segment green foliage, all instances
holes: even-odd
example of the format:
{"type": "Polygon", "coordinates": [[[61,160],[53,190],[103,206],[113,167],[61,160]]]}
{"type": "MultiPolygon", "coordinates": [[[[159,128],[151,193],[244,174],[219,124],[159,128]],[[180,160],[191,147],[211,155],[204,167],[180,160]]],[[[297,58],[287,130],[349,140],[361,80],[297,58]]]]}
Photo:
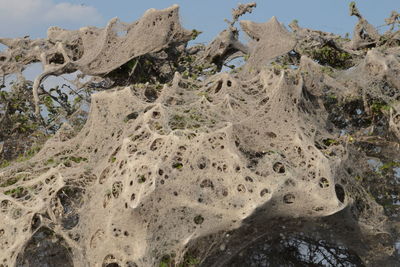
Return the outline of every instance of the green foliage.
{"type": "Polygon", "coordinates": [[[17,183],[20,178],[21,177],[13,177],[6,180],[6,181],[0,184],[0,187],[7,187],[12,185],[16,183],[17,183]]]}
{"type": "Polygon", "coordinates": [[[6,134],[9,130],[10,134],[12,134],[16,132],[22,134],[30,134],[37,130],[39,125],[36,121],[33,113],[31,96],[26,94],[26,90],[31,90],[30,83],[26,81],[24,81],[17,83],[13,84],[12,92],[0,91],[0,106],[6,107],[6,110],[4,110],[5,115],[8,119],[8,125],[7,129],[3,129],[6,134]]]}
{"type": "Polygon", "coordinates": [[[332,75],[334,72],[332,68],[328,66],[323,66],[321,69],[323,73],[328,74],[326,75],[332,76],[332,75]]]}
{"type": "Polygon", "coordinates": [[[400,167],[400,162],[398,162],[390,161],[385,163],[380,167],[379,168],[380,171],[387,171],[394,168],[399,167],[400,167]]]}
{"type": "Polygon", "coordinates": [[[83,98],[79,95],[77,96],[71,101],[68,96],[63,89],[58,86],[55,87],[50,89],[48,94],[44,95],[41,100],[48,112],[47,116],[46,116],[44,121],[48,128],[53,132],[57,131],[60,126],[60,117],[67,117],[75,112],[80,106],[83,98]]]}
{"type": "Polygon", "coordinates": [[[87,158],[74,156],[70,156],[68,157],[64,157],[60,158],[60,161],[57,161],[51,158],[46,163],[46,165],[48,165],[61,162],[67,167],[71,167],[73,162],[78,164],[82,162],[87,162],[88,160],[87,158]]]}
{"type": "Polygon", "coordinates": [[[284,63],[275,62],[271,62],[272,67],[273,65],[274,70],[281,72],[279,71],[283,70],[287,70],[288,69],[288,65],[284,63]]]}
{"type": "Polygon", "coordinates": [[[363,182],[364,178],[360,176],[355,176],[354,179],[358,182],[363,182]]]}
{"type": "Polygon", "coordinates": [[[51,158],[47,160],[45,164],[46,165],[52,165],[57,162],[52,158],[51,158]]]}
{"type": "Polygon", "coordinates": [[[199,31],[195,29],[193,29],[192,32],[192,40],[195,40],[202,32],[203,31],[199,31]]]}
{"type": "Polygon", "coordinates": [[[183,164],[179,162],[175,163],[171,166],[174,168],[179,170],[183,168],[183,164]]]}
{"type": "Polygon", "coordinates": [[[208,93],[209,92],[200,92],[196,95],[200,96],[204,96],[210,103],[211,101],[211,99],[208,93]]]}
{"type": "Polygon", "coordinates": [[[312,58],[322,65],[326,65],[334,68],[341,69],[345,69],[351,67],[353,64],[352,60],[352,56],[348,53],[346,52],[340,51],[330,46],[326,45],[320,48],[310,49],[303,51],[304,53],[312,58]]]}
{"type": "MultiPolygon", "coordinates": [[[[13,83],[10,91],[4,91],[0,90],[0,111],[2,114],[2,122],[0,126],[0,139],[5,140],[4,146],[6,153],[3,152],[0,159],[0,166],[4,166],[8,165],[7,161],[15,160],[19,162],[27,160],[37,153],[41,146],[50,134],[55,133],[59,128],[63,119],[68,119],[68,116],[74,113],[80,106],[84,96],[79,95],[71,100],[66,93],[66,90],[59,87],[51,88],[48,92],[40,93],[41,110],[45,109],[48,112],[42,112],[42,117],[37,117],[35,113],[35,105],[32,95],[32,88],[33,82],[24,79],[20,79],[13,83]]],[[[77,116],[71,123],[75,126],[79,127],[84,121],[77,116]]]]}
{"type": "Polygon", "coordinates": [[[180,129],[184,129],[186,125],[185,117],[177,114],[174,114],[170,119],[169,124],[172,130],[180,129]]]}
{"type": "Polygon", "coordinates": [[[332,93],[330,93],[326,95],[326,98],[330,100],[335,101],[337,100],[337,96],[332,93]]]}
{"type": "Polygon", "coordinates": [[[70,160],[76,163],[81,163],[79,162],[85,161],[86,163],[87,159],[88,158],[80,157],[70,156],[69,159],[70,160]]]}
{"type": "Polygon", "coordinates": [[[80,96],[76,96],[78,97],[75,97],[73,101],[73,105],[74,109],[76,109],[81,105],[83,98],[80,96]]]}
{"type": "Polygon", "coordinates": [[[184,263],[180,265],[183,267],[189,267],[196,266],[200,264],[200,260],[197,258],[190,255],[187,255],[185,258],[184,263]]]}
{"type": "Polygon", "coordinates": [[[159,264],[159,267],[169,267],[173,266],[172,263],[173,265],[171,257],[168,255],[164,255],[159,264]]]}
{"type": "Polygon", "coordinates": [[[326,138],[328,139],[324,139],[322,142],[325,144],[323,145],[329,146],[334,145],[338,145],[339,143],[337,140],[329,138],[326,138]]]}
{"type": "Polygon", "coordinates": [[[23,187],[16,187],[16,188],[9,190],[8,190],[5,192],[4,193],[5,195],[9,195],[13,196],[17,198],[21,196],[25,190],[23,187]]]}
{"type": "Polygon", "coordinates": [[[375,101],[377,102],[373,102],[370,107],[373,114],[381,114],[385,111],[389,111],[391,107],[391,106],[383,102],[375,101]]]}
{"type": "Polygon", "coordinates": [[[134,70],[134,69],[137,65],[139,61],[140,60],[135,58],[131,60],[126,63],[126,67],[131,71],[134,70]]]}
{"type": "Polygon", "coordinates": [[[10,162],[6,160],[5,160],[1,162],[0,165],[0,169],[3,168],[8,167],[10,164],[10,162]]]}
{"type": "Polygon", "coordinates": [[[22,162],[26,161],[30,159],[36,154],[40,151],[41,147],[42,146],[34,145],[23,154],[19,156],[16,160],[18,162],[22,162]]]}
{"type": "MultiPolygon", "coordinates": [[[[189,110],[185,110],[183,114],[175,114],[170,117],[169,122],[169,126],[170,126],[172,130],[181,129],[196,129],[200,128],[204,126],[211,126],[215,125],[216,121],[214,118],[210,118],[205,114],[195,109],[187,109],[189,110]]],[[[208,97],[208,93],[206,92],[202,92],[197,95],[208,97]]]]}
{"type": "Polygon", "coordinates": [[[42,146],[35,146],[31,147],[27,152],[26,150],[25,156],[29,158],[33,157],[34,155],[40,151],[41,147],[42,146]]]}

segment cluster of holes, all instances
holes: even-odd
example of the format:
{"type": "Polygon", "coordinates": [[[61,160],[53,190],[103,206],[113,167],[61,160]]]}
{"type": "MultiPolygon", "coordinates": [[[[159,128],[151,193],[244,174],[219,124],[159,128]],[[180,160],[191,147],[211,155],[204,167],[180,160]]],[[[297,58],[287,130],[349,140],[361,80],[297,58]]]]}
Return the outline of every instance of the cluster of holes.
{"type": "Polygon", "coordinates": [[[64,64],[65,60],[64,62],[64,56],[60,53],[55,53],[51,55],[50,55],[48,59],[49,64],[64,64]]]}
{"type": "Polygon", "coordinates": [[[127,153],[131,155],[137,152],[138,151],[137,146],[136,144],[130,143],[127,147],[127,153]]]}
{"type": "Polygon", "coordinates": [[[164,143],[164,142],[162,138],[157,138],[151,143],[150,148],[151,151],[155,151],[162,147],[164,143]]]}
{"type": "Polygon", "coordinates": [[[268,103],[269,99],[269,97],[265,97],[267,98],[263,98],[259,103],[260,106],[263,106],[268,103]]]}
{"type": "Polygon", "coordinates": [[[296,186],[296,182],[295,181],[291,179],[287,179],[285,182],[285,185],[288,186],[292,186],[292,187],[296,186]]]}
{"type": "Polygon", "coordinates": [[[108,177],[110,171],[110,167],[106,167],[101,173],[99,179],[99,184],[103,184],[106,180],[108,177]]]}
{"type": "Polygon", "coordinates": [[[150,137],[150,133],[143,131],[140,132],[140,133],[131,137],[131,140],[134,142],[138,142],[146,140],[150,137]]]}
{"type": "Polygon", "coordinates": [[[123,231],[122,233],[122,230],[118,228],[113,228],[113,235],[114,237],[118,237],[123,235],[123,236],[127,237],[129,236],[129,232],[127,231],[123,231]]]}
{"type": "Polygon", "coordinates": [[[242,146],[240,146],[240,142],[237,138],[235,141],[236,148],[237,146],[239,150],[242,154],[248,161],[247,166],[247,168],[253,171],[255,170],[259,162],[267,153],[262,151],[254,151],[246,149],[242,146]]]}
{"type": "Polygon", "coordinates": [[[215,162],[214,161],[211,165],[212,167],[217,169],[220,172],[224,172],[225,174],[228,170],[228,168],[227,164],[222,161],[217,162],[219,163],[215,162]]]}
{"type": "Polygon", "coordinates": [[[212,181],[209,179],[205,179],[200,183],[200,187],[203,188],[209,188],[213,190],[214,189],[214,185],[212,181]]]}
{"type": "Polygon", "coordinates": [[[75,61],[81,58],[83,55],[82,39],[80,38],[79,38],[71,44],[66,44],[66,47],[72,55],[70,57],[72,56],[72,60],[75,61]]]}
{"type": "Polygon", "coordinates": [[[173,159],[172,167],[173,169],[182,170],[184,165],[183,166],[182,160],[183,162],[183,152],[186,151],[186,146],[180,146],[177,151],[176,154],[173,159]]]}
{"type": "Polygon", "coordinates": [[[118,181],[119,182],[114,182],[112,186],[112,195],[115,197],[113,198],[118,198],[120,195],[123,189],[123,185],[122,182],[118,181]]]}
{"type": "Polygon", "coordinates": [[[329,183],[328,179],[327,179],[324,177],[322,177],[319,182],[319,186],[322,188],[326,188],[329,187],[329,183]]]}
{"type": "Polygon", "coordinates": [[[13,198],[19,200],[20,200],[23,198],[25,199],[23,200],[28,200],[32,197],[28,194],[30,193],[23,187],[17,187],[10,189],[4,192],[4,194],[8,195],[13,198]]]}
{"type": "Polygon", "coordinates": [[[223,149],[226,147],[220,142],[224,140],[226,136],[225,134],[220,134],[222,135],[212,137],[208,139],[208,143],[210,144],[212,149],[221,148],[219,149],[223,149]]]}
{"type": "Polygon", "coordinates": [[[205,157],[201,157],[197,162],[197,164],[198,168],[202,170],[207,168],[210,163],[210,160],[209,159],[205,157]]]}
{"type": "Polygon", "coordinates": [[[3,213],[7,213],[11,207],[12,205],[11,201],[7,200],[2,200],[0,203],[0,212],[3,213]]]}
{"type": "Polygon", "coordinates": [[[31,192],[36,195],[40,194],[41,190],[43,189],[43,185],[45,185],[41,182],[40,182],[36,184],[31,187],[31,192]]]}
{"type": "Polygon", "coordinates": [[[251,176],[246,176],[245,179],[245,181],[250,182],[250,183],[254,182],[253,178],[249,177],[251,176]]]}

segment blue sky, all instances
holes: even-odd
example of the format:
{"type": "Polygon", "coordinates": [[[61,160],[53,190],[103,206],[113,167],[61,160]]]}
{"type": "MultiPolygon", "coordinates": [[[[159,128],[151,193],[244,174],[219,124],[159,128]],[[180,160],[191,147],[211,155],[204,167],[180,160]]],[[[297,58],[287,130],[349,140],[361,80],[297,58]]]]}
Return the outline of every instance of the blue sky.
{"type": "MultiPolygon", "coordinates": [[[[237,6],[239,1],[233,0],[106,0],[0,0],[0,37],[12,37],[28,35],[32,37],[45,37],[47,28],[54,25],[69,29],[76,29],[80,27],[89,25],[104,27],[110,18],[119,17],[122,21],[129,22],[136,20],[149,8],[163,9],[175,3],[181,6],[181,21],[185,28],[190,29],[195,28],[204,32],[196,42],[208,42],[221,31],[225,28],[226,24],[222,19],[230,17],[231,9],[237,6]]],[[[343,34],[347,32],[351,33],[357,18],[348,16],[348,8],[349,0],[257,0],[258,7],[251,14],[244,16],[243,19],[248,19],[258,22],[263,22],[274,16],[287,25],[292,19],[297,19],[301,26],[343,34]]],[[[357,4],[362,14],[374,25],[382,25],[392,10],[400,11],[400,0],[357,0],[357,4]]],[[[242,0],[242,4],[248,1],[242,0]]]]}

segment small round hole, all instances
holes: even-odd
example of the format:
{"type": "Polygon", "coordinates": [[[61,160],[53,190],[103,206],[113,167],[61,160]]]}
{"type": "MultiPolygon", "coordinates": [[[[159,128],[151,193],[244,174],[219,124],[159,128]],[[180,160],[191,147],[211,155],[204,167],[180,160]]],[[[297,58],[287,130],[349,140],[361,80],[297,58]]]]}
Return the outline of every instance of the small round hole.
{"type": "Polygon", "coordinates": [[[245,193],[246,192],[246,188],[243,184],[239,184],[237,187],[237,191],[243,193],[245,193]]]}
{"type": "Polygon", "coordinates": [[[155,119],[159,119],[161,115],[158,111],[154,111],[152,114],[152,117],[155,119]]]}
{"type": "Polygon", "coordinates": [[[276,162],[273,166],[273,170],[277,173],[285,173],[285,166],[280,162],[276,162]]]}
{"type": "Polygon", "coordinates": [[[289,193],[290,194],[286,194],[283,199],[284,203],[289,204],[290,204],[294,203],[295,197],[293,194],[289,193]]]}
{"type": "Polygon", "coordinates": [[[269,191],[269,190],[265,188],[266,189],[262,189],[260,193],[261,198],[262,197],[270,192],[269,191]]]}
{"type": "Polygon", "coordinates": [[[200,215],[196,216],[194,219],[194,223],[200,225],[198,224],[202,224],[204,222],[204,218],[200,215]]]}

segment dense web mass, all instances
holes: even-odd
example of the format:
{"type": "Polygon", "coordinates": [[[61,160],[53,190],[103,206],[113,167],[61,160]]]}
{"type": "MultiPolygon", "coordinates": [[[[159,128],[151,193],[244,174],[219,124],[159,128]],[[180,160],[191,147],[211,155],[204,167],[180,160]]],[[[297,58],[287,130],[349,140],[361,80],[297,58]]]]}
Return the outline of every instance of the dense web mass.
{"type": "MultiPolygon", "coordinates": [[[[16,114],[29,114],[24,121],[40,125],[39,130],[51,125],[42,111],[53,99],[61,111],[72,100],[64,96],[64,101],[41,85],[47,76],[78,72],[75,91],[92,90],[89,113],[83,127],[74,127],[69,116],[76,116],[76,110],[66,112],[59,129],[47,141],[38,153],[26,159],[13,161],[0,169],[0,266],[37,266],[43,262],[53,266],[244,266],[273,266],[277,264],[309,264],[333,266],[395,266],[398,258],[394,244],[400,230],[398,211],[400,177],[396,174],[400,164],[400,34],[395,12],[389,20],[391,30],[381,35],[359,13],[355,6],[350,5],[351,13],[359,18],[352,40],[332,34],[304,28],[293,22],[288,31],[275,17],[263,24],[241,20],[240,27],[252,40],[246,45],[239,41],[239,29],[234,26],[240,16],[256,6],[252,3],[233,10],[233,22],[207,46],[187,47],[187,43],[199,33],[195,30],[189,32],[180,26],[177,6],[162,10],[149,9],[140,20],[129,24],[112,19],[104,29],[88,27],[73,31],[51,27],[46,39],[0,39],[9,48],[0,53],[0,69],[4,77],[15,72],[21,76],[24,68],[32,62],[42,62],[44,71],[33,82],[13,87],[20,93],[33,95],[33,101],[27,97],[22,107],[11,109],[11,92],[3,93],[1,121],[12,125],[16,114]],[[227,72],[220,71],[231,59],[244,56],[246,63],[227,72]],[[78,82],[84,76],[90,76],[87,82],[78,82]],[[371,158],[377,162],[371,170],[371,158]]],[[[12,135],[1,134],[5,151],[12,149],[7,140],[12,135]]]]}

